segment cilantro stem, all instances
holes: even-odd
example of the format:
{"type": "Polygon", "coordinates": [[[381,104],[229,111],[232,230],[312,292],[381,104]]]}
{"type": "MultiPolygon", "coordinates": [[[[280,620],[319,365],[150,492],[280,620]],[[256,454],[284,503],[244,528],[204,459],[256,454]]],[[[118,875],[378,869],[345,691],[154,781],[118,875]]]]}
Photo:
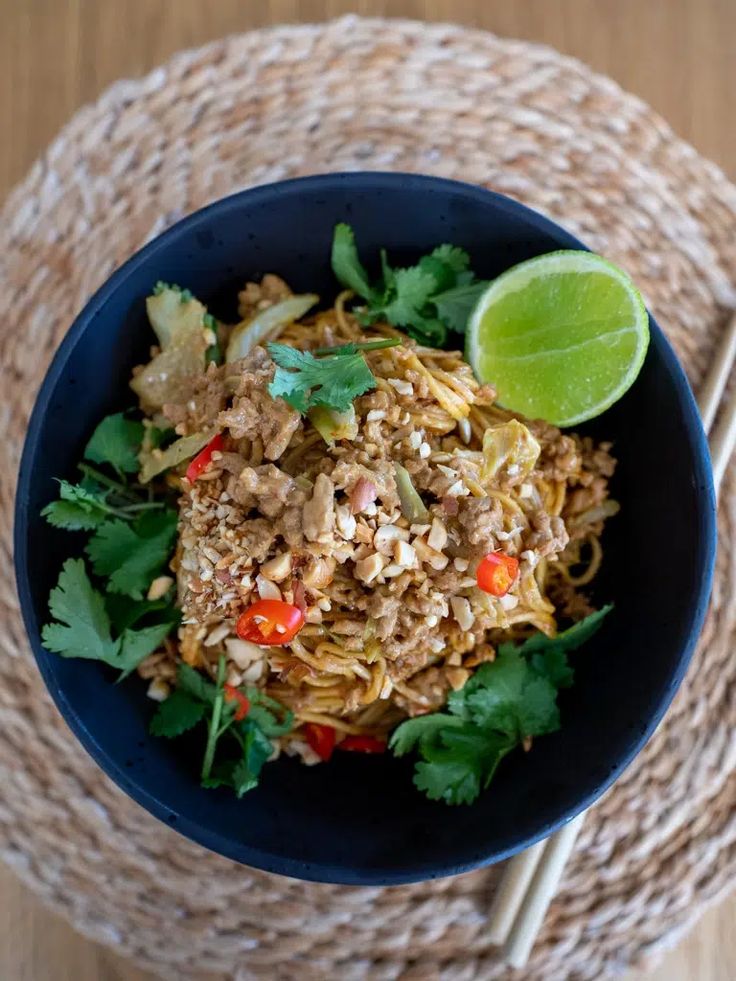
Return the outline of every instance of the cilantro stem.
{"type": "Polygon", "coordinates": [[[388,338],[373,341],[356,343],[316,349],[313,353],[316,356],[338,354],[346,348],[352,348],[358,351],[368,351],[377,350],[399,346],[403,343],[402,338],[388,338]]]}
{"type": "Polygon", "coordinates": [[[215,751],[218,739],[221,734],[219,730],[224,697],[223,686],[225,675],[226,665],[225,656],[221,655],[218,663],[217,676],[217,691],[213,705],[212,715],[208,727],[208,739],[202,765],[201,777],[203,781],[209,778],[214,760],[215,751]]]}
{"type": "Polygon", "coordinates": [[[145,502],[129,505],[125,505],[123,509],[126,513],[138,512],[155,509],[159,509],[166,506],[163,502],[145,502]]]}
{"type": "Polygon", "coordinates": [[[80,463],[78,466],[84,475],[90,477],[105,486],[114,491],[121,496],[129,499],[135,502],[139,500],[138,496],[127,488],[123,483],[114,480],[103,473],[96,468],[86,463],[80,463]]]}

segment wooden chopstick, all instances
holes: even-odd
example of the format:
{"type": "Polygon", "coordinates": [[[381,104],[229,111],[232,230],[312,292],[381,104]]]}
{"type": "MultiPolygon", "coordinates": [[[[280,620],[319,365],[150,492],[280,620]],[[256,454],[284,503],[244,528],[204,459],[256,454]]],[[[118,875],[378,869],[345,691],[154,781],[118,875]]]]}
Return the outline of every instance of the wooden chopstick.
{"type": "MultiPolygon", "coordinates": [[[[489,934],[492,944],[504,944],[505,960],[515,968],[523,967],[535,942],[550,903],[556,892],[566,864],[585,819],[586,812],[582,812],[544,842],[538,843],[510,860],[505,870],[489,915],[489,934]]],[[[705,431],[709,434],[714,483],[717,494],[736,443],[736,388],[723,409],[717,427],[713,426],[736,356],[736,312],[726,329],[698,400],[705,431]]]]}
{"type": "Polygon", "coordinates": [[[721,413],[721,417],[711,436],[710,443],[714,485],[718,493],[736,442],[736,387],[735,385],[729,400],[721,413]]]}
{"type": "Polygon", "coordinates": [[[497,946],[503,944],[508,936],[546,845],[546,840],[543,839],[510,859],[495,895],[489,914],[489,941],[497,946]]]}
{"type": "Polygon", "coordinates": [[[698,402],[704,429],[706,433],[710,433],[736,354],[736,313],[731,318],[727,326],[717,352],[712,366],[699,395],[698,402]]]}

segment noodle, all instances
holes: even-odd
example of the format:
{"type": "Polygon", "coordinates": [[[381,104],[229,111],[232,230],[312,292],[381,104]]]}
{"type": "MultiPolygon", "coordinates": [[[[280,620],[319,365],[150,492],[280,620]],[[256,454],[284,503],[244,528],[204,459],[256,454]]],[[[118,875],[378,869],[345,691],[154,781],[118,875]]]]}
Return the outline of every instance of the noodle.
{"type": "MultiPolygon", "coordinates": [[[[268,434],[238,439],[219,467],[206,473],[182,496],[177,577],[183,616],[178,655],[212,673],[218,658],[225,653],[233,679],[248,677],[294,711],[298,728],[281,742],[288,751],[302,752],[301,724],[327,725],[345,734],[385,735],[401,718],[442,706],[457,671],[493,658],[492,644],[537,630],[553,636],[557,627],[550,589],[585,587],[595,578],[603,558],[599,538],[603,522],[585,523],[585,513],[607,495],[607,482],[591,462],[607,452],[577,437],[564,436],[547,424],[522,420],[542,447],[540,459],[523,479],[482,480],[485,430],[519,417],[494,404],[491,387],[480,385],[459,353],[418,346],[386,323],[364,327],[345,307],[353,294],[346,290],[337,297],[334,308],[284,328],[278,341],[307,351],[343,343],[398,337],[401,345],[364,352],[377,388],[355,401],[360,436],[329,446],[307,420],[296,426],[280,458],[269,452],[268,434]],[[224,641],[205,645],[206,632],[235,618],[264,589],[294,603],[298,583],[307,595],[307,622],[300,634],[284,647],[263,648],[262,659],[244,668],[224,641]],[[291,500],[277,501],[279,482],[288,481],[302,508],[326,474],[331,479],[335,510],[327,515],[324,534],[305,538],[303,515],[287,522],[291,500]],[[474,570],[483,552],[495,548],[517,557],[521,570],[507,596],[498,598],[478,589],[474,570]],[[426,523],[411,523],[395,501],[393,460],[402,463],[431,512],[426,523]],[[274,482],[271,496],[238,499],[239,466],[274,482]],[[352,514],[350,494],[358,476],[374,482],[378,498],[352,514]],[[287,550],[291,573],[264,587],[262,567],[287,550]],[[370,581],[357,575],[362,562],[380,562],[380,572],[370,581]],[[583,572],[575,574],[585,544],[591,555],[583,572]],[[215,572],[202,556],[218,556],[215,572]],[[382,553],[376,544],[382,534],[388,543],[382,553]],[[568,545],[567,521],[574,539],[568,545]]],[[[264,363],[256,348],[254,365],[264,363]]]]}

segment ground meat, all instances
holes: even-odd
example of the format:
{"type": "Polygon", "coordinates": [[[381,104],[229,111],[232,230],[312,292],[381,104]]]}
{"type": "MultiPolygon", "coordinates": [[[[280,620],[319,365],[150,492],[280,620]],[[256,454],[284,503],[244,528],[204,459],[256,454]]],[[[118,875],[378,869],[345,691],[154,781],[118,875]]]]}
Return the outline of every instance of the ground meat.
{"type": "Polygon", "coordinates": [[[239,362],[240,379],[230,408],[220,413],[218,420],[219,428],[228,428],[235,439],[261,440],[263,446],[264,457],[269,460],[278,460],[286,449],[301,423],[301,415],[281,398],[274,399],[268,394],[267,385],[273,375],[273,363],[263,348],[257,347],[248,357],[239,362]]]}
{"type": "Polygon", "coordinates": [[[565,480],[580,470],[581,462],[578,442],[571,436],[563,435],[553,427],[548,427],[548,431],[553,431],[557,435],[549,442],[543,442],[539,460],[537,466],[548,480],[565,480]]]}
{"type": "Polygon", "coordinates": [[[568,543],[569,537],[563,520],[557,516],[551,516],[543,510],[539,510],[530,514],[529,518],[530,532],[524,540],[524,549],[537,551],[540,556],[547,556],[561,552],[568,543]]]}
{"type": "Polygon", "coordinates": [[[496,537],[498,532],[503,530],[503,510],[499,501],[494,498],[473,498],[467,497],[460,499],[457,520],[461,542],[472,547],[473,551],[479,554],[485,554],[496,547],[496,537]]]}
{"type": "Polygon", "coordinates": [[[222,452],[218,461],[218,466],[228,473],[232,474],[238,478],[246,465],[246,462],[241,455],[237,453],[224,451],[222,452]]]}
{"type": "Polygon", "coordinates": [[[287,507],[280,519],[279,529],[282,536],[287,545],[291,548],[298,548],[303,544],[304,540],[303,522],[302,505],[287,507]]]}
{"type": "Polygon", "coordinates": [[[334,487],[332,482],[326,474],[321,473],[316,476],[312,498],[303,505],[303,522],[304,534],[309,541],[315,542],[332,533],[335,521],[334,502],[334,487]]]}
{"type": "Polygon", "coordinates": [[[281,277],[268,273],[263,278],[260,283],[248,282],[238,296],[238,309],[241,319],[246,320],[250,319],[258,312],[293,294],[290,289],[281,277]]]}
{"type": "Polygon", "coordinates": [[[400,599],[383,591],[383,587],[378,586],[367,602],[366,611],[369,617],[376,621],[376,635],[379,640],[384,641],[391,637],[396,630],[398,616],[401,606],[400,599]]]}
{"type": "Polygon", "coordinates": [[[256,467],[243,467],[239,477],[228,482],[228,492],[234,500],[246,509],[256,508],[269,517],[276,517],[284,511],[287,501],[291,504],[297,489],[295,482],[291,477],[272,464],[266,464],[256,467]]]}
{"type": "Polygon", "coordinates": [[[243,523],[239,531],[238,548],[256,562],[261,563],[268,557],[277,536],[274,521],[264,518],[256,518],[243,523]]]}
{"type": "Polygon", "coordinates": [[[215,427],[218,416],[226,406],[228,398],[236,383],[234,380],[239,372],[230,365],[217,366],[212,362],[203,375],[193,375],[181,386],[180,401],[176,403],[166,403],[163,407],[163,413],[172,424],[178,435],[186,435],[206,431],[215,427]]]}

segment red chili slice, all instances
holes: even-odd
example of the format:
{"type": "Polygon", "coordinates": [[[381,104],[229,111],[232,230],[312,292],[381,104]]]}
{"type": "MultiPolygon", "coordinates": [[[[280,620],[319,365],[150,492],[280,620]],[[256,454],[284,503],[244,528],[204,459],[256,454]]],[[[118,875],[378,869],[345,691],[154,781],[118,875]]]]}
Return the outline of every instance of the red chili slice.
{"type": "Polygon", "coordinates": [[[498,597],[506,595],[518,574],[519,564],[517,559],[500,551],[495,551],[485,556],[479,564],[476,575],[479,588],[486,592],[498,597]]]}
{"type": "Polygon", "coordinates": [[[207,469],[212,461],[212,456],[215,451],[220,451],[223,446],[223,434],[217,434],[191,461],[187,468],[185,476],[190,483],[194,483],[200,474],[207,469]]]}
{"type": "Polygon", "coordinates": [[[366,753],[384,753],[387,749],[387,742],[378,738],[367,735],[347,735],[338,745],[338,749],[366,753]]]}
{"type": "Polygon", "coordinates": [[[250,703],[247,697],[235,687],[227,683],[223,685],[224,693],[224,700],[227,702],[238,702],[234,716],[235,721],[242,721],[248,714],[250,707],[250,703]]]}
{"type": "Polygon", "coordinates": [[[336,736],[335,729],[325,725],[314,723],[307,723],[304,727],[305,738],[312,749],[323,761],[328,761],[333,753],[335,746],[336,736]]]}
{"type": "Polygon", "coordinates": [[[280,646],[289,643],[297,634],[305,622],[304,612],[296,606],[281,600],[263,599],[255,602],[239,617],[236,627],[237,634],[240,638],[262,646],[280,646]]]}

